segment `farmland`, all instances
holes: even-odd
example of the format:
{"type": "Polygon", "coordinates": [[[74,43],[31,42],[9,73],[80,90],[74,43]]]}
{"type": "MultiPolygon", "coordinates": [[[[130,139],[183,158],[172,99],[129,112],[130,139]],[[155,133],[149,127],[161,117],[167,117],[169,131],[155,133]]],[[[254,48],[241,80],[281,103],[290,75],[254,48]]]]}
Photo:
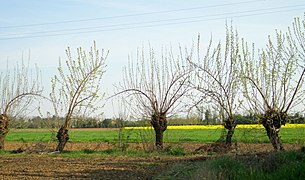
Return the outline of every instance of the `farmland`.
{"type": "Polygon", "coordinates": [[[25,1],[3,1],[0,22],[0,39],[2,43],[0,54],[1,67],[0,78],[1,107],[0,118],[0,179],[162,179],[305,179],[305,21],[304,4],[287,1],[267,1],[263,0],[198,2],[190,1],[137,2],[129,1],[116,2],[110,1],[66,1],[58,2],[29,0],[25,1]]]}
{"type": "MultiPolygon", "coordinates": [[[[154,141],[154,133],[151,128],[146,130],[137,128],[117,129],[111,129],[94,128],[90,129],[70,129],[70,142],[117,142],[120,140],[126,142],[133,142],[154,141]]],[[[206,143],[210,143],[221,140],[222,135],[225,135],[225,130],[218,126],[214,126],[218,128],[212,128],[198,129],[199,126],[193,126],[195,128],[183,129],[183,126],[177,126],[181,129],[169,126],[169,130],[166,131],[164,138],[165,142],[178,143],[189,142],[206,143]]],[[[56,131],[51,129],[12,129],[6,138],[6,142],[45,142],[56,141],[56,131]]],[[[233,138],[233,142],[248,143],[270,143],[264,129],[260,128],[238,128],[233,138]]],[[[300,144],[304,143],[305,129],[295,125],[292,127],[282,128],[280,134],[284,143],[293,144],[300,144]]],[[[206,126],[202,125],[201,127],[203,128],[206,126]]]]}
{"type": "MultiPolygon", "coordinates": [[[[63,178],[97,178],[110,179],[114,177],[121,179],[128,177],[132,179],[143,179],[155,177],[172,177],[172,173],[180,173],[186,169],[180,166],[188,165],[187,173],[193,175],[197,173],[196,169],[209,158],[213,159],[224,152],[220,151],[214,151],[210,145],[214,142],[221,141],[221,137],[224,132],[224,128],[214,128],[210,126],[210,128],[202,127],[203,129],[176,127],[171,127],[165,134],[165,148],[163,152],[151,151],[154,146],[154,135],[153,130],[148,128],[106,129],[71,129],[69,142],[66,147],[66,151],[60,154],[50,154],[45,152],[52,152],[56,146],[55,131],[51,129],[12,129],[6,139],[5,151],[0,152],[0,158],[2,162],[5,162],[0,173],[1,178],[11,179],[33,177],[38,179],[63,178]],[[25,151],[19,154],[14,151],[18,149],[25,151]],[[195,151],[203,147],[202,151],[195,151]]],[[[244,155],[259,154],[272,151],[272,147],[267,138],[264,129],[260,128],[249,128],[246,127],[237,129],[233,141],[237,143],[229,153],[244,155]],[[234,147],[238,147],[238,151],[234,147]]],[[[299,150],[304,143],[305,129],[297,127],[283,128],[281,131],[281,136],[287,150],[299,150]]],[[[188,178],[187,174],[181,174],[178,177],[188,178]]],[[[211,163],[216,163],[223,160],[219,160],[211,163]]],[[[234,160],[228,160],[230,163],[234,160]]]]}

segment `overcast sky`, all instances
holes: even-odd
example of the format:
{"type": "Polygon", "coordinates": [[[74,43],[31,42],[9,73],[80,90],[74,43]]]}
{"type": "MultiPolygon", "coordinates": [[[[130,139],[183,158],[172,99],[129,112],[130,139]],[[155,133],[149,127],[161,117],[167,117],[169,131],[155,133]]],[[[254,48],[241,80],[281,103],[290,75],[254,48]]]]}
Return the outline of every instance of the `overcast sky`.
{"type": "MultiPolygon", "coordinates": [[[[122,67],[127,64],[128,55],[136,52],[137,48],[149,43],[153,46],[156,51],[161,50],[161,46],[178,46],[179,42],[183,46],[190,47],[200,33],[203,43],[207,43],[211,35],[216,41],[224,39],[226,20],[232,22],[234,27],[238,30],[240,36],[244,37],[250,42],[254,42],[257,48],[263,47],[269,34],[273,35],[275,29],[286,30],[291,24],[295,16],[303,18],[305,10],[305,2],[301,0],[223,0],[216,1],[212,0],[156,0],[146,1],[126,0],[122,1],[114,0],[27,0],[1,0],[0,5],[0,54],[1,72],[5,69],[6,61],[12,66],[21,61],[22,52],[26,55],[30,52],[32,64],[37,64],[42,71],[45,94],[49,94],[51,77],[57,72],[56,68],[60,57],[65,60],[65,50],[68,46],[75,52],[76,48],[81,47],[86,50],[96,41],[98,48],[111,51],[107,60],[107,71],[103,80],[104,86],[103,91],[111,96],[113,89],[113,85],[119,82],[122,78],[122,67]]],[[[104,110],[106,117],[112,117],[114,113],[111,103],[107,103],[104,110]]]]}

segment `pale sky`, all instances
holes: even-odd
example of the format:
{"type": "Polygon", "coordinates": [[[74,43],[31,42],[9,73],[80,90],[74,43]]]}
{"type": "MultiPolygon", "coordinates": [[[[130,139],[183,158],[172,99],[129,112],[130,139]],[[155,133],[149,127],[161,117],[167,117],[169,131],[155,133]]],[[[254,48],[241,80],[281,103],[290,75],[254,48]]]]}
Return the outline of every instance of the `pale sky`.
{"type": "MultiPolygon", "coordinates": [[[[87,51],[95,39],[98,48],[111,51],[107,60],[107,71],[103,80],[104,86],[103,91],[109,95],[113,94],[113,86],[122,80],[122,69],[127,63],[129,54],[135,53],[138,47],[150,43],[156,51],[160,51],[162,46],[183,46],[190,47],[200,33],[203,42],[208,43],[210,37],[217,41],[225,39],[225,21],[233,22],[233,26],[238,30],[240,36],[245,38],[250,42],[254,42],[257,48],[263,48],[268,35],[273,35],[275,29],[286,30],[291,24],[295,16],[303,18],[305,10],[305,2],[301,0],[223,0],[216,1],[212,0],[166,0],[142,1],[128,0],[122,1],[114,0],[12,0],[0,0],[0,63],[3,65],[0,70],[4,70],[7,59],[12,66],[21,60],[22,53],[26,54],[30,51],[32,65],[36,63],[42,72],[45,95],[50,93],[50,80],[57,72],[58,58],[65,59],[65,50],[68,46],[75,52],[77,47],[81,47],[87,51]]],[[[114,112],[111,103],[107,103],[103,110],[106,117],[111,117],[118,112],[114,112]]],[[[45,109],[50,108],[45,104],[45,109]]]]}

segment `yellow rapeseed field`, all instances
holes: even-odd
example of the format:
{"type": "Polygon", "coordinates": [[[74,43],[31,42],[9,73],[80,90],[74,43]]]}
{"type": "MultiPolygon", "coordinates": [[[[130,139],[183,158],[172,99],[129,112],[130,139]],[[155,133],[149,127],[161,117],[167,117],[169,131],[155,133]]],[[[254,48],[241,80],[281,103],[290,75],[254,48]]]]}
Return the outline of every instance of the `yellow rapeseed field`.
{"type": "MultiPolygon", "coordinates": [[[[214,129],[222,129],[224,128],[223,125],[181,125],[179,126],[168,126],[167,129],[172,130],[197,130],[214,129]]],[[[260,129],[264,128],[263,125],[259,124],[240,124],[235,128],[240,129],[260,129]]],[[[287,124],[284,126],[281,127],[283,128],[305,128],[305,124],[287,124]]],[[[150,130],[154,129],[150,126],[145,126],[147,127],[126,127],[123,129],[130,130],[132,129],[137,130],[150,130]]]]}

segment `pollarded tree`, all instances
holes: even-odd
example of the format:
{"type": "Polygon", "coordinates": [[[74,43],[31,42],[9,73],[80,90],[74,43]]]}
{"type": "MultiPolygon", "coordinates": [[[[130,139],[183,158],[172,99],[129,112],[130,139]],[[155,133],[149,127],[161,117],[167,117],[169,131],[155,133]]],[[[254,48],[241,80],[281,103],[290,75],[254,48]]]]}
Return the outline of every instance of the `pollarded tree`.
{"type": "Polygon", "coordinates": [[[226,36],[226,40],[224,44],[218,43],[214,49],[212,46],[212,38],[202,59],[198,39],[198,61],[191,61],[190,63],[194,68],[194,72],[196,81],[191,81],[192,86],[198,91],[200,92],[200,101],[210,102],[216,110],[217,109],[223,122],[225,129],[227,129],[226,144],[231,146],[232,142],[232,137],[234,134],[235,129],[237,125],[236,121],[234,117],[234,113],[237,109],[239,103],[238,100],[238,93],[240,88],[239,77],[238,65],[240,56],[239,53],[239,41],[237,32],[234,33],[232,27],[228,28],[227,26],[226,36]]]}
{"type": "Polygon", "coordinates": [[[241,65],[241,70],[243,77],[243,87],[244,95],[248,101],[252,112],[258,115],[260,120],[263,125],[272,144],[275,150],[284,150],[279,134],[280,128],[287,122],[288,112],[302,110],[304,108],[301,104],[304,100],[304,85],[305,63],[305,18],[302,22],[298,17],[294,21],[292,28],[288,28],[288,32],[284,33],[276,31],[276,36],[274,40],[269,36],[268,42],[266,48],[262,49],[256,57],[254,51],[250,52],[246,43],[243,43],[243,57],[241,65]]]}
{"type": "Polygon", "coordinates": [[[7,68],[6,72],[0,74],[0,80],[1,104],[1,109],[2,113],[0,116],[0,149],[4,149],[4,144],[5,138],[9,130],[9,124],[10,120],[14,117],[19,117],[25,114],[35,99],[35,98],[40,97],[42,92],[42,88],[39,81],[39,72],[37,67],[36,71],[32,71],[29,67],[29,65],[25,65],[22,60],[21,66],[17,65],[13,72],[7,68]]]}
{"type": "Polygon", "coordinates": [[[96,46],[96,42],[91,48],[89,54],[88,54],[80,48],[77,49],[77,59],[74,59],[71,54],[70,47],[66,51],[67,59],[65,62],[67,66],[63,67],[60,60],[58,69],[59,75],[58,77],[56,74],[52,80],[52,92],[50,93],[50,97],[53,103],[54,108],[57,115],[60,113],[64,113],[65,117],[64,123],[59,130],[57,134],[57,138],[59,142],[55,150],[62,152],[66,144],[69,139],[68,129],[73,118],[77,116],[84,115],[92,116],[95,111],[100,107],[94,103],[96,103],[104,97],[104,95],[100,95],[100,82],[105,72],[105,61],[108,55],[108,52],[104,53],[105,50],[99,51],[96,46]]]}
{"type": "Polygon", "coordinates": [[[149,48],[149,53],[147,58],[143,47],[143,51],[137,52],[137,58],[135,62],[132,58],[127,68],[124,69],[124,77],[123,82],[118,89],[120,90],[119,94],[125,93],[126,97],[130,97],[130,101],[135,103],[130,105],[135,107],[134,113],[138,116],[149,118],[155,132],[155,144],[158,149],[163,149],[163,134],[167,127],[167,118],[177,112],[177,110],[181,108],[181,101],[189,90],[189,86],[187,86],[190,76],[190,70],[186,69],[186,58],[190,57],[182,57],[182,53],[180,48],[180,56],[175,57],[172,50],[168,51],[166,50],[162,53],[160,58],[157,58],[155,52],[152,48],[149,48]]]}

